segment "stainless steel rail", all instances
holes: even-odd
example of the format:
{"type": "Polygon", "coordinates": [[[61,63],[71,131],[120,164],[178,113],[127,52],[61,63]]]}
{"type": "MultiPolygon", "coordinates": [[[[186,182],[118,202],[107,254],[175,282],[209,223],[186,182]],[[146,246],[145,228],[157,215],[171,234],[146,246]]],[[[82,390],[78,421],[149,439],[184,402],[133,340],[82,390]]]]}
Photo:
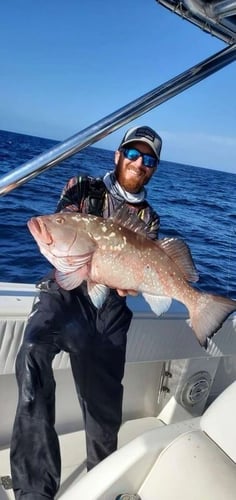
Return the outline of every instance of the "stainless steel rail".
{"type": "Polygon", "coordinates": [[[154,89],[102,119],[40,155],[18,167],[0,179],[0,195],[4,195],[46,170],[54,166],[87,146],[92,144],[131,121],[171,98],[231,63],[236,60],[236,43],[217,53],[163,84],[154,89]]]}
{"type": "Polygon", "coordinates": [[[184,19],[189,23],[192,23],[205,32],[206,32],[230,45],[236,43],[236,20],[235,16],[236,6],[236,0],[160,0],[156,0],[157,3],[184,19]]]}

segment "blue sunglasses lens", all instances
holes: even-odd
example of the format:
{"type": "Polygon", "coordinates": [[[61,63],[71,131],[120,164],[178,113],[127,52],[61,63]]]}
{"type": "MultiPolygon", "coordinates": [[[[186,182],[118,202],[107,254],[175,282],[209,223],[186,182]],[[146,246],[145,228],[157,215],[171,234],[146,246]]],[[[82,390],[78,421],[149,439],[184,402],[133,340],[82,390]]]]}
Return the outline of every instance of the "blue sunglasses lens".
{"type": "Polygon", "coordinates": [[[151,168],[157,167],[156,166],[156,159],[150,155],[143,155],[143,162],[144,166],[151,168]]]}
{"type": "Polygon", "coordinates": [[[140,156],[142,157],[143,165],[150,168],[155,168],[157,163],[157,159],[152,156],[147,154],[142,153],[136,149],[134,148],[128,149],[130,148],[122,148],[121,152],[122,151],[126,159],[128,159],[131,161],[136,161],[140,156]]]}

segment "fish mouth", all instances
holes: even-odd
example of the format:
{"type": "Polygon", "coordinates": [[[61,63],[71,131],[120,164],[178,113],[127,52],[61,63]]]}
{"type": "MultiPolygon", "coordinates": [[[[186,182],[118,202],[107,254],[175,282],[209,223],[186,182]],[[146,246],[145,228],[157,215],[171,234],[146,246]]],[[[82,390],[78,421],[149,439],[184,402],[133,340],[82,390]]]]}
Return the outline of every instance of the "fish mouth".
{"type": "Polygon", "coordinates": [[[44,244],[49,245],[53,243],[53,239],[46,226],[42,220],[38,218],[31,218],[27,223],[27,225],[31,233],[36,240],[36,241],[40,240],[40,242],[44,244]]]}

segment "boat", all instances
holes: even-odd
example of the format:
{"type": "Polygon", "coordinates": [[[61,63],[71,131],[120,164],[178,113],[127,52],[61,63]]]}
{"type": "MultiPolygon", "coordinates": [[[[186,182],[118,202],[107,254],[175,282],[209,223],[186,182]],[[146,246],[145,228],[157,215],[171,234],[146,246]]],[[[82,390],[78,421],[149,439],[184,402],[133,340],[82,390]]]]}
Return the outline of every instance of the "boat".
{"type": "MultiPolygon", "coordinates": [[[[174,301],[168,312],[158,319],[141,298],[128,297],[128,304],[135,313],[128,334],[127,359],[124,380],[123,422],[119,433],[118,450],[88,473],[85,466],[85,440],[82,417],[73,384],[68,355],[62,352],[56,356],[53,365],[57,388],[56,409],[56,428],[59,435],[62,458],[62,474],[61,487],[56,498],[64,500],[114,500],[123,494],[123,499],[160,500],[230,500],[235,498],[236,476],[236,441],[234,421],[236,394],[236,316],[232,315],[225,321],[220,331],[210,340],[206,351],[198,344],[187,321],[188,314],[184,306],[174,301]]],[[[0,179],[0,195],[5,195],[42,172],[97,141],[150,110],[236,60],[236,1],[220,0],[157,0],[161,6],[172,11],[225,43],[224,49],[113,113],[11,172],[0,179]]],[[[9,454],[9,447],[17,400],[17,390],[15,376],[15,361],[23,335],[27,317],[37,296],[35,285],[0,282],[0,389],[1,411],[0,438],[0,500],[14,499],[11,481],[9,454]]]]}

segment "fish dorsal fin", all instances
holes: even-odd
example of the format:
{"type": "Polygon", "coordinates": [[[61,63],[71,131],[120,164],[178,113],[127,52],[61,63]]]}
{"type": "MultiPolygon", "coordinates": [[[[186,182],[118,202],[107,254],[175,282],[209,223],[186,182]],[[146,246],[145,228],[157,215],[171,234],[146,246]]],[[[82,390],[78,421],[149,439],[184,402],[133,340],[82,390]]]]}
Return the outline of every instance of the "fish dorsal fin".
{"type": "Polygon", "coordinates": [[[179,239],[175,238],[166,238],[157,241],[156,244],[160,246],[164,252],[168,255],[168,257],[172,259],[178,267],[184,276],[187,281],[195,282],[199,280],[199,276],[194,264],[189,247],[185,242],[179,239]]]}
{"type": "Polygon", "coordinates": [[[111,218],[116,224],[120,224],[122,226],[146,237],[147,237],[147,233],[146,232],[148,227],[146,222],[139,218],[136,210],[132,210],[132,207],[128,207],[127,205],[122,205],[115,213],[111,218]]]}

